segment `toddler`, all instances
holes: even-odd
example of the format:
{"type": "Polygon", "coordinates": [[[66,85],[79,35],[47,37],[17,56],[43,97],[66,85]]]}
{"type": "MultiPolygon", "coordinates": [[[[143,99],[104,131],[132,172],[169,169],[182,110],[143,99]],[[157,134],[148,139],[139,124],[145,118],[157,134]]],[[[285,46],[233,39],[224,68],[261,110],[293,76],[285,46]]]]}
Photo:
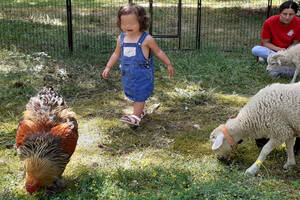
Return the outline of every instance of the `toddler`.
{"type": "Polygon", "coordinates": [[[152,36],[145,32],[148,27],[148,23],[149,19],[144,8],[131,2],[130,4],[123,6],[119,9],[117,25],[124,32],[118,37],[116,47],[107,64],[102,74],[103,79],[107,79],[111,68],[120,60],[120,66],[122,74],[122,81],[124,93],[129,100],[133,101],[133,114],[123,116],[120,120],[127,123],[138,126],[141,120],[146,113],[144,106],[145,106],[145,101],[152,95],[154,88],[154,66],[152,54],[153,53],[167,66],[170,77],[174,77],[174,69],[170,61],[164,52],[160,49],[152,36]]]}

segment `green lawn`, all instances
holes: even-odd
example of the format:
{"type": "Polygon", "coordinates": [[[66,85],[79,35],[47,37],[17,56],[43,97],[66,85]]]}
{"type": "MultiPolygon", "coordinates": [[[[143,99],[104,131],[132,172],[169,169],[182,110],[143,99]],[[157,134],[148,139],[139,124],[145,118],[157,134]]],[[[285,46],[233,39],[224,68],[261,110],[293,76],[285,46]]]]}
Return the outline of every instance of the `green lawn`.
{"type": "MultiPolygon", "coordinates": [[[[264,11],[233,8],[226,7],[228,1],[204,1],[201,43],[201,50],[183,51],[166,51],[175,68],[175,77],[171,80],[164,65],[155,59],[155,92],[147,103],[148,112],[160,102],[160,107],[153,113],[144,118],[140,127],[133,129],[119,121],[120,117],[131,110],[131,103],[126,100],[122,92],[121,77],[118,65],[113,68],[109,80],[102,80],[101,74],[111,54],[102,53],[103,49],[112,50],[115,44],[116,27],[105,12],[114,13],[106,9],[98,10],[92,6],[82,7],[84,1],[74,1],[74,32],[75,50],[72,57],[68,56],[66,28],[63,3],[57,1],[17,0],[19,1],[2,0],[0,4],[8,6],[0,12],[0,63],[0,199],[12,200],[19,199],[62,199],[100,199],[104,200],[149,199],[191,200],[264,199],[299,199],[300,175],[299,166],[289,170],[282,169],[286,159],[285,147],[281,146],[271,153],[256,176],[247,176],[243,173],[256,159],[259,153],[254,141],[245,141],[232,152],[230,162],[219,162],[211,150],[209,136],[212,130],[238,111],[250,98],[266,85],[277,82],[289,83],[291,79],[271,79],[265,72],[266,65],[257,63],[250,50],[251,46],[257,43],[262,22],[264,11]],[[31,196],[25,191],[22,165],[13,146],[18,124],[29,98],[35,95],[45,85],[51,85],[64,96],[68,104],[76,113],[79,126],[79,141],[75,152],[63,175],[64,189],[52,196],[46,196],[43,190],[31,196]],[[53,3],[53,7],[45,7],[45,3],[53,3]],[[114,27],[101,28],[109,24],[114,27]],[[218,8],[215,3],[220,3],[218,8]]],[[[183,33],[182,44],[188,47],[194,48],[195,18],[189,15],[195,15],[195,8],[185,7],[183,11],[183,33]]],[[[172,18],[162,18],[173,8],[157,9],[157,20],[172,26],[172,18]]],[[[159,45],[165,49],[177,44],[177,40],[168,40],[157,39],[159,45]]],[[[88,3],[108,5],[111,1],[99,1],[95,0],[88,3]]],[[[250,0],[246,3],[261,3],[257,0],[250,0]]],[[[295,161],[300,163],[299,154],[295,161]]],[[[279,1],[273,1],[277,6],[279,1]]]]}
{"type": "MultiPolygon", "coordinates": [[[[21,163],[14,148],[8,148],[14,141],[17,126],[29,98],[45,85],[53,85],[64,97],[77,114],[80,135],[77,148],[63,176],[65,189],[46,199],[246,199],[297,199],[299,195],[299,167],[287,171],[282,169],[287,155],[283,146],[271,153],[257,176],[247,177],[244,172],[255,160],[259,152],[253,141],[246,141],[232,152],[231,160],[226,163],[219,162],[212,152],[209,141],[209,134],[215,127],[224,122],[230,115],[235,114],[247,102],[249,97],[268,84],[275,82],[289,83],[290,79],[270,79],[265,73],[265,65],[257,64],[252,55],[237,53],[226,53],[213,49],[202,51],[167,52],[176,70],[176,78],[170,79],[163,64],[156,60],[155,92],[147,104],[149,111],[156,103],[161,103],[161,107],[155,112],[144,119],[141,127],[134,129],[120,122],[119,118],[131,109],[131,104],[125,100],[121,87],[120,72],[116,65],[108,81],[101,79],[100,75],[110,55],[105,53],[99,56],[77,55],[72,58],[66,57],[62,59],[39,53],[26,54],[15,49],[10,51],[2,48],[0,52],[1,67],[0,76],[0,122],[0,199],[44,199],[44,190],[31,196],[24,190],[24,180],[21,163]],[[102,148],[97,147],[101,144],[102,148]]],[[[300,162],[298,155],[295,161],[300,162]]]]}

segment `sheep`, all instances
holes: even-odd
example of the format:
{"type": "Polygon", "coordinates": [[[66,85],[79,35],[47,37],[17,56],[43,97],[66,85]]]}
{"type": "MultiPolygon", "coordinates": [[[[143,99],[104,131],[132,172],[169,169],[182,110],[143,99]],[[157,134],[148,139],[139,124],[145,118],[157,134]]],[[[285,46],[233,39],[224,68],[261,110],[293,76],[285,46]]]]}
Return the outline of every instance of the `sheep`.
{"type": "Polygon", "coordinates": [[[268,64],[266,70],[269,72],[278,68],[282,66],[291,67],[295,68],[295,70],[291,83],[294,83],[296,80],[297,75],[300,73],[300,44],[299,44],[291,46],[287,49],[282,51],[278,51],[278,52],[274,54],[270,54],[267,59],[268,64]]]}
{"type": "Polygon", "coordinates": [[[296,164],[293,148],[295,142],[294,138],[300,136],[300,81],[299,83],[285,84],[275,83],[264,88],[251,98],[247,104],[241,109],[236,117],[228,120],[225,125],[220,125],[211,132],[210,139],[212,145],[212,149],[219,158],[226,158],[234,147],[242,140],[248,138],[258,139],[261,138],[269,138],[269,140],[263,147],[256,161],[245,172],[252,175],[256,174],[268,154],[275,148],[285,142],[287,149],[287,160],[283,167],[285,170],[296,164]]]}

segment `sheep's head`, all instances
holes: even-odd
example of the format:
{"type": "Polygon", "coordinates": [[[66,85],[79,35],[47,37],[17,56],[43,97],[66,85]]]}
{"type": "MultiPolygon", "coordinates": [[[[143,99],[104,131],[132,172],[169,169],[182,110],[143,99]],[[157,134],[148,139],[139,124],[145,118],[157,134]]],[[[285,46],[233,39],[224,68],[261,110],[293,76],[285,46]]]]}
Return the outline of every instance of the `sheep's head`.
{"type": "Polygon", "coordinates": [[[226,139],[223,133],[222,128],[223,125],[220,125],[220,126],[214,129],[210,136],[211,146],[212,144],[212,149],[215,153],[219,159],[224,159],[228,158],[230,153],[232,149],[231,145],[229,143],[226,139]]]}
{"type": "Polygon", "coordinates": [[[281,54],[275,53],[277,54],[270,54],[267,59],[267,64],[268,62],[267,69],[265,69],[269,72],[276,69],[281,66],[282,66],[282,62],[281,61],[282,57],[281,54]]]}

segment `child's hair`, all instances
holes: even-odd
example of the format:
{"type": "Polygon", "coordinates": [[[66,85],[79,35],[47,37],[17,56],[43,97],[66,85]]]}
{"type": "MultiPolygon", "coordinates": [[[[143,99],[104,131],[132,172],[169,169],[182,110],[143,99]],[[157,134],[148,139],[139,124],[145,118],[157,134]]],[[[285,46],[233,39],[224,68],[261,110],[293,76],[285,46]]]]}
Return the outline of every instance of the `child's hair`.
{"type": "Polygon", "coordinates": [[[285,1],[287,2],[282,3],[279,8],[280,13],[285,9],[290,9],[290,8],[294,10],[296,14],[298,10],[298,6],[296,2],[292,1],[285,1]]]}
{"type": "Polygon", "coordinates": [[[135,14],[137,17],[140,27],[140,31],[143,32],[147,30],[149,25],[149,18],[146,14],[146,12],[144,8],[143,7],[133,3],[130,3],[126,5],[121,7],[120,8],[118,12],[117,26],[121,29],[121,16],[124,15],[135,14]]]}

